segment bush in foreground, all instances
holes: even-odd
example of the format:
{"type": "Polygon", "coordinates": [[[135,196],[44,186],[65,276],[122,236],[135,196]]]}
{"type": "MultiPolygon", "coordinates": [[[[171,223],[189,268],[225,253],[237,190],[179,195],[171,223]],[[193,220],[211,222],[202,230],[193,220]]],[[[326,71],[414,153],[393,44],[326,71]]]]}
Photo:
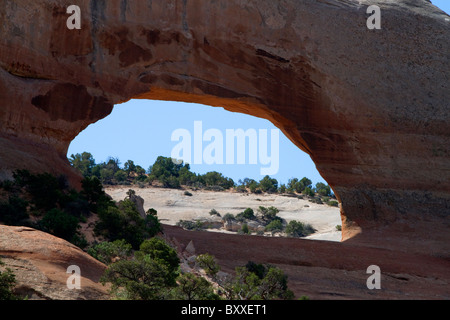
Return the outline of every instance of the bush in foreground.
{"type": "MultiPolygon", "coordinates": [[[[3,273],[0,269],[0,301],[3,300],[17,300],[18,298],[13,292],[13,290],[16,284],[16,281],[15,276],[11,269],[7,268],[3,273]]],[[[0,267],[4,265],[4,264],[0,259],[0,267]]]]}

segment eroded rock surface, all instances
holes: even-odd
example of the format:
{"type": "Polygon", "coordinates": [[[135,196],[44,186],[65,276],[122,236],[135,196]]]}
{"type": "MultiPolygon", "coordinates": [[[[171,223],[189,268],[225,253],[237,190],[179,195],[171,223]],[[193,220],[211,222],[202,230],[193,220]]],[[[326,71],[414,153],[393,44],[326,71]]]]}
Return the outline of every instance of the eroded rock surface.
{"type": "Polygon", "coordinates": [[[180,0],[162,1],[78,1],[82,16],[82,30],[68,30],[66,4],[56,0],[4,0],[0,11],[0,177],[9,178],[13,169],[21,168],[67,174],[76,185],[79,177],[68,165],[66,154],[70,142],[88,125],[108,115],[116,104],[135,98],[196,102],[262,117],[272,121],[300,148],[309,154],[342,203],[344,239],[359,233],[361,241],[382,243],[385,234],[395,234],[408,240],[421,231],[431,245],[438,246],[448,242],[450,198],[449,54],[449,17],[426,0],[373,1],[335,0],[235,1],[180,0]],[[366,27],[367,7],[374,4],[381,6],[382,30],[370,30],[366,27]]]}
{"type": "MultiPolygon", "coordinates": [[[[98,282],[107,267],[78,248],[64,240],[55,237],[46,233],[27,227],[12,227],[0,225],[0,260],[6,265],[1,268],[10,268],[15,275],[17,283],[16,292],[31,299],[58,300],[99,300],[110,299],[106,287],[98,282]],[[78,266],[80,271],[80,289],[72,289],[67,286],[67,282],[72,273],[67,273],[69,266],[78,266]]],[[[69,282],[75,285],[75,280],[69,282]]]]}

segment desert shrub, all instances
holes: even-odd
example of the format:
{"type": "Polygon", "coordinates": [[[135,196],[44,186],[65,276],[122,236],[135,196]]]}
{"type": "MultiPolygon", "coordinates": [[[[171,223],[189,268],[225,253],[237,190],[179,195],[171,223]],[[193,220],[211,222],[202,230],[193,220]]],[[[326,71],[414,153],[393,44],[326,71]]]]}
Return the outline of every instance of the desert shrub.
{"type": "Polygon", "coordinates": [[[287,281],[287,277],[280,268],[268,265],[259,265],[252,263],[246,265],[248,266],[238,267],[235,270],[236,275],[232,281],[232,296],[233,296],[242,300],[262,300],[283,299],[287,300],[295,298],[292,291],[288,289],[287,281]]]}
{"type": "Polygon", "coordinates": [[[243,193],[247,193],[247,190],[245,186],[244,185],[241,185],[237,186],[235,190],[237,191],[235,192],[243,193]]]}
{"type": "Polygon", "coordinates": [[[283,231],[283,224],[281,220],[279,219],[274,219],[276,220],[272,220],[267,226],[266,224],[265,231],[268,232],[273,232],[271,233],[279,232],[283,231]]]}
{"type": "Polygon", "coordinates": [[[108,265],[112,263],[115,258],[122,260],[126,259],[132,255],[132,246],[122,239],[123,240],[117,240],[113,242],[103,242],[96,245],[88,249],[88,253],[93,257],[102,262],[108,265]]]}
{"type": "Polygon", "coordinates": [[[212,284],[202,277],[196,275],[192,273],[185,273],[177,279],[178,286],[173,289],[171,293],[171,299],[176,300],[219,300],[220,296],[215,293],[212,284]]]}
{"type": "Polygon", "coordinates": [[[103,184],[110,185],[114,185],[115,183],[114,176],[115,174],[113,170],[108,168],[103,168],[101,169],[100,170],[100,178],[103,184]]]}
{"type": "Polygon", "coordinates": [[[323,183],[319,182],[318,184],[317,182],[315,189],[316,193],[317,193],[322,196],[331,196],[331,190],[330,186],[327,185],[323,183]]]}
{"type": "Polygon", "coordinates": [[[68,190],[68,186],[66,178],[63,176],[56,177],[48,173],[32,175],[28,170],[19,170],[13,173],[16,185],[25,189],[26,191],[32,198],[31,203],[39,210],[47,211],[57,207],[64,207],[66,198],[65,194],[68,190]]]}
{"type": "Polygon", "coordinates": [[[336,225],[335,229],[337,230],[335,231],[342,231],[342,226],[340,225],[336,225]]]}
{"type": "Polygon", "coordinates": [[[39,224],[42,230],[51,234],[57,237],[59,237],[68,241],[71,241],[76,234],[79,227],[78,223],[79,223],[78,219],[71,215],[65,212],[58,209],[52,209],[46,213],[44,217],[40,220],[39,224]]]}
{"type": "Polygon", "coordinates": [[[215,215],[219,217],[221,216],[219,212],[215,209],[211,209],[209,213],[211,215],[215,215]]]}
{"type": "Polygon", "coordinates": [[[138,165],[136,165],[135,171],[134,171],[136,175],[133,180],[133,182],[137,184],[140,183],[144,184],[145,181],[147,181],[147,177],[145,169],[138,165]]]}
{"type": "Polygon", "coordinates": [[[305,187],[303,191],[302,192],[303,194],[307,196],[314,197],[315,194],[313,190],[309,187],[305,187]]]}
{"type": "Polygon", "coordinates": [[[81,232],[76,232],[75,234],[69,241],[76,246],[82,249],[85,249],[89,244],[84,234],[80,233],[81,232]]]}
{"type": "Polygon", "coordinates": [[[128,176],[127,172],[126,172],[123,170],[118,170],[114,175],[114,179],[120,184],[121,184],[127,180],[128,176]]]}
{"type": "Polygon", "coordinates": [[[69,161],[71,165],[75,168],[79,170],[84,177],[91,176],[92,174],[92,170],[95,166],[95,161],[91,153],[85,152],[81,153],[83,154],[73,154],[69,157],[69,161]]]}
{"type": "Polygon", "coordinates": [[[148,214],[144,220],[145,222],[144,224],[145,228],[144,233],[147,237],[151,237],[155,236],[160,232],[162,231],[162,226],[156,214],[148,214]]]}
{"type": "Polygon", "coordinates": [[[277,214],[279,213],[279,209],[276,209],[278,208],[272,206],[267,208],[267,207],[260,206],[257,211],[261,215],[261,219],[267,224],[268,224],[277,218],[277,214]]]}
{"type": "Polygon", "coordinates": [[[335,207],[338,207],[339,205],[338,201],[332,200],[330,200],[326,202],[327,205],[335,207]]]}
{"type": "Polygon", "coordinates": [[[131,160],[127,160],[124,165],[124,166],[123,170],[127,173],[128,177],[132,172],[135,172],[136,168],[135,162],[131,160]]]}
{"type": "Polygon", "coordinates": [[[217,277],[220,267],[213,256],[209,254],[198,255],[196,259],[198,264],[218,285],[225,298],[231,300],[257,300],[280,299],[290,299],[294,298],[293,292],[289,290],[287,284],[287,277],[281,269],[268,265],[257,264],[253,262],[248,262],[246,266],[239,267],[235,268],[235,276],[224,278],[217,277]]]}
{"type": "Polygon", "coordinates": [[[83,189],[81,193],[68,187],[67,179],[63,176],[57,177],[47,173],[39,174],[32,174],[26,170],[19,170],[13,173],[14,179],[8,202],[0,204],[0,221],[10,225],[27,225],[41,230],[62,238],[82,248],[88,244],[84,236],[78,232],[79,222],[85,221],[86,217],[90,215],[92,211],[97,210],[97,202],[100,198],[109,201],[104,192],[101,183],[96,184],[86,178],[82,184],[83,189]],[[31,213],[36,219],[32,221],[28,218],[31,213]]]}
{"type": "Polygon", "coordinates": [[[213,277],[219,272],[221,268],[220,267],[215,260],[214,256],[211,255],[206,253],[207,254],[201,254],[196,257],[196,261],[200,268],[204,270],[206,274],[213,277]]]}
{"type": "MultiPolygon", "coordinates": [[[[7,268],[6,268],[5,272],[0,270],[0,301],[7,300],[16,300],[19,298],[14,294],[13,290],[16,284],[16,279],[14,274],[11,269],[7,268]]],[[[0,266],[4,265],[4,264],[0,259],[0,266]]]]}
{"type": "Polygon", "coordinates": [[[240,234],[250,234],[250,230],[249,229],[248,224],[244,223],[239,231],[240,234]]]}
{"type": "Polygon", "coordinates": [[[214,257],[208,254],[197,256],[196,260],[201,268],[211,277],[215,280],[226,299],[231,300],[258,300],[281,299],[292,299],[295,295],[288,289],[287,282],[287,277],[281,269],[268,265],[257,264],[253,262],[248,262],[246,266],[239,267],[235,268],[235,276],[226,278],[225,279],[217,277],[220,267],[216,262],[214,257]]]}
{"type": "Polygon", "coordinates": [[[103,285],[110,283],[110,291],[117,299],[130,300],[162,300],[167,294],[170,283],[168,283],[169,273],[166,265],[157,261],[145,257],[140,259],[125,260],[121,260],[110,265],[106,270],[100,281],[103,285]]]}
{"type": "Polygon", "coordinates": [[[157,238],[153,238],[143,242],[135,253],[133,258],[121,260],[110,264],[100,280],[104,284],[111,283],[111,293],[120,299],[133,300],[159,300],[167,298],[171,296],[171,290],[177,286],[176,280],[178,276],[179,260],[176,251],[167,244],[164,240],[157,238]]]}
{"type": "Polygon", "coordinates": [[[290,192],[294,192],[299,193],[303,192],[305,188],[312,188],[312,181],[309,179],[305,177],[300,180],[296,178],[289,179],[287,186],[287,191],[290,192]]]}
{"type": "Polygon", "coordinates": [[[271,176],[266,175],[259,183],[259,188],[260,188],[262,192],[274,193],[277,192],[278,188],[278,182],[276,179],[272,178],[269,177],[271,176]]]}
{"type": "Polygon", "coordinates": [[[249,208],[247,208],[242,212],[236,215],[235,219],[240,222],[244,222],[248,220],[252,220],[256,219],[256,216],[254,214],[254,213],[253,209],[249,208]]]}
{"type": "Polygon", "coordinates": [[[295,221],[290,221],[286,227],[285,230],[286,234],[291,237],[305,237],[315,232],[315,230],[311,225],[302,223],[303,222],[295,221]]]}
{"type": "Polygon", "coordinates": [[[249,208],[245,209],[242,213],[238,214],[238,216],[242,216],[245,219],[252,220],[256,218],[254,214],[254,213],[253,209],[249,208]]]}
{"type": "Polygon", "coordinates": [[[148,258],[158,262],[166,266],[168,272],[166,280],[168,284],[173,285],[175,284],[175,280],[178,275],[178,269],[180,261],[177,252],[161,238],[155,237],[144,241],[140,246],[139,250],[135,254],[136,259],[144,259],[148,258]]]}
{"type": "Polygon", "coordinates": [[[259,185],[258,182],[252,179],[250,179],[247,183],[247,187],[249,188],[251,193],[260,194],[263,192],[259,189],[259,185]]]}
{"type": "Polygon", "coordinates": [[[110,241],[120,240],[123,239],[132,245],[133,249],[137,249],[144,240],[144,239],[152,237],[161,231],[161,226],[157,217],[153,215],[147,215],[145,219],[141,217],[134,204],[130,199],[126,199],[123,201],[119,202],[117,206],[109,206],[98,213],[99,221],[97,222],[94,230],[97,235],[103,236],[110,241]]]}
{"type": "Polygon", "coordinates": [[[234,187],[235,183],[234,182],[231,178],[227,178],[222,175],[223,174],[215,171],[211,171],[213,172],[208,172],[201,176],[200,178],[204,183],[207,187],[220,187],[215,189],[218,191],[221,191],[229,189],[233,187],[234,187]]]}
{"type": "Polygon", "coordinates": [[[173,176],[168,176],[170,177],[160,177],[159,180],[163,185],[164,188],[179,189],[180,187],[180,183],[177,177],[173,176]]]}
{"type": "Polygon", "coordinates": [[[186,196],[193,196],[193,194],[191,192],[187,191],[185,191],[184,194],[186,196]]]}
{"type": "Polygon", "coordinates": [[[21,225],[28,224],[23,222],[29,218],[27,210],[28,202],[14,195],[10,195],[7,203],[0,203],[0,220],[7,225],[21,225]]]}
{"type": "Polygon", "coordinates": [[[82,180],[82,188],[81,195],[88,201],[89,205],[91,211],[96,213],[109,207],[114,205],[114,202],[110,198],[104,191],[103,186],[101,182],[97,177],[93,176],[94,177],[87,177],[82,180]]]}
{"type": "Polygon", "coordinates": [[[201,221],[200,221],[181,220],[177,222],[176,225],[183,228],[184,229],[194,231],[199,231],[204,229],[203,224],[201,221]]]}
{"type": "Polygon", "coordinates": [[[78,192],[74,190],[67,190],[61,197],[62,200],[59,207],[65,212],[71,215],[84,222],[86,217],[90,216],[91,212],[90,204],[88,200],[78,192]]]}
{"type": "Polygon", "coordinates": [[[318,204],[323,204],[322,200],[318,197],[314,197],[308,200],[310,201],[310,202],[318,204]]]}
{"type": "Polygon", "coordinates": [[[225,222],[230,222],[236,220],[235,216],[233,214],[229,213],[225,214],[222,218],[222,220],[225,222]]]}

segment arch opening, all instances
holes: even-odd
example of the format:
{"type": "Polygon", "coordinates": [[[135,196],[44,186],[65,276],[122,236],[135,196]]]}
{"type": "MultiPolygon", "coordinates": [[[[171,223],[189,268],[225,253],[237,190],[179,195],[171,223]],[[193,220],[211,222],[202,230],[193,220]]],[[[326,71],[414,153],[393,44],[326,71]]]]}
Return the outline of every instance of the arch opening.
{"type": "MultiPolygon", "coordinates": [[[[181,145],[188,146],[192,161],[180,158],[190,165],[190,170],[195,174],[204,175],[210,172],[218,172],[225,177],[233,180],[234,186],[221,192],[212,186],[200,186],[190,181],[175,187],[161,188],[161,182],[145,179],[138,180],[133,178],[119,181],[113,178],[102,177],[97,170],[98,177],[103,181],[107,192],[117,201],[123,200],[130,188],[143,198],[145,211],[151,208],[157,209],[164,224],[173,225],[182,220],[197,220],[208,219],[210,210],[215,209],[223,214],[228,213],[236,215],[247,208],[251,208],[256,212],[259,206],[274,206],[280,210],[279,217],[287,224],[293,220],[312,225],[317,231],[307,238],[341,242],[341,232],[335,227],[342,224],[338,204],[332,191],[328,195],[324,190],[308,197],[298,183],[303,177],[310,181],[310,188],[315,191],[316,184],[327,185],[308,155],[297,147],[268,120],[216,107],[212,107],[200,104],[138,99],[131,100],[115,106],[113,112],[103,120],[91,125],[77,136],[70,145],[67,155],[70,159],[85,152],[91,153],[97,164],[106,163],[110,157],[120,161],[118,171],[124,170],[125,161],[132,160],[133,164],[145,169],[146,176],[151,177],[151,167],[159,156],[181,159],[173,153],[181,145]],[[249,181],[253,180],[258,184],[266,175],[275,180],[275,189],[265,190],[259,187],[248,188],[249,181]],[[199,140],[201,157],[199,162],[193,157],[199,140]],[[173,137],[180,130],[188,133],[190,137],[173,137]],[[182,195],[184,191],[194,193],[194,199],[182,195]],[[229,153],[228,145],[232,145],[231,163],[229,153]],[[247,197],[242,197],[244,188],[247,197]],[[216,199],[211,199],[213,191],[216,199]],[[234,140],[230,144],[230,136],[234,140]]],[[[227,231],[222,228],[212,228],[218,230],[227,231]]]]}

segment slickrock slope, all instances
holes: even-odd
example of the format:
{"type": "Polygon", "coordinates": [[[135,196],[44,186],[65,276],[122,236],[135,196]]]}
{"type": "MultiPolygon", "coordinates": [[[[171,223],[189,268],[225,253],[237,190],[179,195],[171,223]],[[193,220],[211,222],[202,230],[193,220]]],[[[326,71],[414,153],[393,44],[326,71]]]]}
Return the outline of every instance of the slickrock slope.
{"type": "Polygon", "coordinates": [[[384,246],[401,245],[405,250],[411,247],[406,241],[425,236],[427,244],[442,252],[448,252],[450,197],[449,54],[449,17],[426,0],[373,1],[349,0],[222,1],[192,0],[148,1],[88,0],[76,1],[81,8],[82,30],[68,30],[67,2],[58,0],[3,1],[0,12],[0,176],[6,178],[17,168],[66,173],[76,185],[79,177],[69,168],[66,155],[69,144],[86,126],[108,115],[115,104],[134,98],[196,102],[262,117],[272,121],[300,148],[308,153],[342,202],[343,229],[344,239],[359,233],[353,240],[384,246]],[[381,7],[382,30],[369,30],[366,26],[368,4],[381,7]]]}
{"type": "MultiPolygon", "coordinates": [[[[341,232],[336,231],[336,226],[341,224],[339,208],[316,204],[304,199],[275,194],[245,194],[233,192],[220,192],[200,190],[190,190],[192,196],[185,196],[183,190],[167,189],[156,187],[148,187],[146,188],[134,188],[136,195],[144,201],[143,206],[145,212],[151,208],[157,210],[161,223],[174,226],[181,220],[197,221],[196,220],[213,222],[213,231],[219,231],[223,226],[222,216],[228,213],[236,215],[248,208],[252,208],[256,214],[259,206],[269,207],[273,206],[281,211],[276,215],[288,223],[293,220],[300,221],[306,224],[310,224],[317,230],[308,239],[325,239],[341,242],[341,232]],[[210,215],[211,209],[216,209],[222,217],[210,215]]],[[[120,201],[126,198],[130,186],[109,186],[104,190],[115,201],[120,201]]]]}
{"type": "Polygon", "coordinates": [[[0,257],[6,268],[10,268],[16,276],[18,293],[32,299],[59,300],[100,300],[109,299],[107,288],[99,283],[99,279],[107,267],[68,242],[43,232],[25,227],[10,227],[0,225],[0,257]],[[81,289],[70,290],[67,286],[67,281],[71,275],[67,271],[71,265],[79,266],[81,273],[80,285],[81,289]]]}

